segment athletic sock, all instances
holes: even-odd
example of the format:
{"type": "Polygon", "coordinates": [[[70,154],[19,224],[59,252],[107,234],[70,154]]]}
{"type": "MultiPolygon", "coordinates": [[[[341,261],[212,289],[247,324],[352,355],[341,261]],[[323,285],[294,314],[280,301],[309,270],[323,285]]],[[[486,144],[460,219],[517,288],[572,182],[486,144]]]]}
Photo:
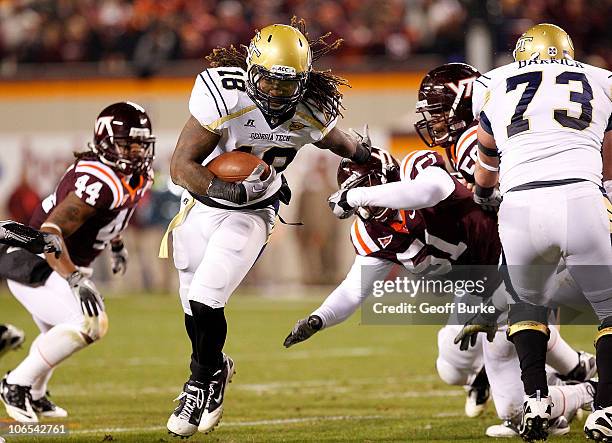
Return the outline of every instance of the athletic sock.
{"type": "Polygon", "coordinates": [[[556,418],[562,415],[568,417],[568,415],[573,416],[577,410],[592,401],[591,395],[587,389],[585,383],[573,385],[550,386],[549,393],[553,406],[551,410],[551,418],[556,418]]]}
{"type": "Polygon", "coordinates": [[[604,408],[612,405],[612,360],[610,356],[612,356],[612,335],[603,335],[598,339],[596,346],[596,360],[599,378],[599,380],[595,402],[595,406],[604,408]]]}
{"type": "Polygon", "coordinates": [[[548,350],[546,358],[546,363],[553,367],[561,375],[565,376],[574,370],[579,363],[579,355],[560,335],[555,326],[549,327],[550,335],[548,343],[548,350]]]}
{"type": "Polygon", "coordinates": [[[222,351],[225,341],[227,333],[227,324],[224,312],[224,308],[213,308],[198,302],[190,300],[195,327],[195,333],[197,354],[195,359],[192,357],[191,368],[191,380],[204,381],[209,380],[214,373],[222,367],[223,363],[223,355],[222,351]]]}
{"type": "Polygon", "coordinates": [[[52,328],[44,334],[40,334],[33,343],[29,355],[8,375],[7,382],[10,384],[16,384],[24,386],[32,386],[38,379],[75,352],[87,346],[87,342],[78,327],[68,324],[61,324],[52,328]]]}
{"type": "Polygon", "coordinates": [[[521,378],[523,382],[525,393],[530,396],[539,390],[542,395],[548,395],[547,379],[545,370],[546,354],[548,336],[540,331],[532,330],[523,330],[512,335],[511,340],[515,346],[520,363],[521,369],[521,378]]]}

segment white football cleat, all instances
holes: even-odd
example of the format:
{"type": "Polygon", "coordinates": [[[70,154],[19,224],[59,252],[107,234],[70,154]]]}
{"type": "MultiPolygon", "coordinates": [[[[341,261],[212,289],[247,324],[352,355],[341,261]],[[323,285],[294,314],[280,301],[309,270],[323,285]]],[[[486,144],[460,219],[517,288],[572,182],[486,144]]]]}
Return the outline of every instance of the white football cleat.
{"type": "MultiPolygon", "coordinates": [[[[486,431],[487,436],[495,438],[511,438],[520,436],[519,429],[517,421],[509,420],[505,420],[502,424],[489,426],[486,431]]],[[[564,416],[560,416],[550,421],[549,430],[550,435],[556,436],[567,435],[570,431],[570,427],[567,420],[564,416]]]]}
{"type": "Polygon", "coordinates": [[[223,413],[223,407],[224,393],[227,386],[230,382],[235,372],[235,366],[233,360],[228,356],[224,354],[224,363],[223,368],[217,371],[213,376],[208,385],[206,403],[198,429],[199,432],[207,433],[211,432],[220,421],[223,413]]]}
{"type": "Polygon", "coordinates": [[[205,384],[194,380],[188,380],[184,385],[183,390],[179,396],[174,400],[179,402],[179,404],[170,416],[167,422],[167,428],[169,433],[182,438],[186,438],[191,436],[197,432],[204,408],[206,395],[205,384]]]}
{"type": "Polygon", "coordinates": [[[606,408],[593,411],[588,417],[584,425],[584,431],[587,438],[596,441],[608,442],[612,441],[612,406],[606,408]]]}
{"type": "Polygon", "coordinates": [[[552,403],[550,397],[541,395],[538,390],[534,395],[524,397],[523,415],[519,431],[522,438],[527,441],[542,440],[546,440],[549,432],[549,423],[552,407],[552,403]]]}
{"type": "Polygon", "coordinates": [[[15,420],[24,423],[38,423],[38,418],[32,407],[31,402],[30,386],[23,386],[15,384],[9,384],[6,382],[8,373],[0,382],[0,399],[4,404],[8,415],[15,420]]]}
{"type": "Polygon", "coordinates": [[[474,418],[480,416],[484,411],[490,396],[490,387],[484,366],[475,379],[471,386],[467,387],[467,395],[465,405],[464,407],[465,415],[470,418],[474,418]]]}
{"type": "Polygon", "coordinates": [[[25,333],[20,329],[14,326],[9,324],[0,325],[0,357],[4,354],[10,350],[14,350],[19,348],[25,340],[25,333]]]}
{"type": "Polygon", "coordinates": [[[34,410],[38,416],[53,418],[61,418],[69,416],[66,410],[58,406],[47,397],[51,394],[47,392],[44,396],[36,400],[32,399],[31,403],[34,410]]]}

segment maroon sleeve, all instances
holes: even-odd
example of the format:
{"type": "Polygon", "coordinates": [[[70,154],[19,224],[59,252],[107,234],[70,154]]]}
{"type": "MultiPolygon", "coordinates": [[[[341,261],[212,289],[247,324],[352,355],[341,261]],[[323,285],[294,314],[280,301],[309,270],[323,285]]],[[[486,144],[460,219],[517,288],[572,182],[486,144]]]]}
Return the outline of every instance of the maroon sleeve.
{"type": "Polygon", "coordinates": [[[122,186],[120,181],[115,174],[110,175],[109,171],[96,165],[82,164],[84,162],[79,162],[76,166],[65,174],[58,185],[56,195],[58,203],[63,200],[66,196],[72,192],[85,203],[97,209],[114,209],[120,205],[120,197],[122,194],[122,186]]]}

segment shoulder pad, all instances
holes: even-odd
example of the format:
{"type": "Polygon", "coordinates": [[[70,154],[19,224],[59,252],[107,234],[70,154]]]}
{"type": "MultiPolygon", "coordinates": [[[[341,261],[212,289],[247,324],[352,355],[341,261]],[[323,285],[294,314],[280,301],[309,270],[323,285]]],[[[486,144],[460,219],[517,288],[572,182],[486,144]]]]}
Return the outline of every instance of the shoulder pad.
{"type": "MultiPolygon", "coordinates": [[[[74,178],[70,180],[72,183],[62,183],[69,186],[68,192],[73,191],[82,201],[91,206],[101,209],[114,209],[120,206],[124,200],[124,188],[121,180],[111,168],[98,161],[81,160],[77,162],[74,168],[74,178]]],[[[70,175],[65,175],[61,182],[69,180],[70,175]]]]}
{"type": "Polygon", "coordinates": [[[401,180],[413,180],[421,172],[426,168],[434,166],[440,167],[445,170],[445,163],[443,157],[437,152],[433,150],[429,150],[418,150],[410,153],[402,160],[400,168],[400,176],[401,180]]]}

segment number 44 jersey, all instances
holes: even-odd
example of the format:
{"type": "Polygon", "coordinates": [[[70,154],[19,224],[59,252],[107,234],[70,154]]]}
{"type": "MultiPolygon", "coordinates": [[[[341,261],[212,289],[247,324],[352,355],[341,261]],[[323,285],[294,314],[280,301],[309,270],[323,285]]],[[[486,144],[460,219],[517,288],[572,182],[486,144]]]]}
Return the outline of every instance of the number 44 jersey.
{"type": "Polygon", "coordinates": [[[30,222],[31,227],[39,229],[56,206],[62,202],[70,193],[74,193],[84,203],[95,208],[95,212],[84,224],[65,240],[69,255],[76,266],[88,266],[104,250],[108,243],[125,229],[138,204],[152,184],[152,177],[134,176],[131,180],[117,173],[111,168],[94,158],[78,160],[68,168],[60,180],[53,194],[44,199],[35,211],[30,222]]]}
{"type": "Polygon", "coordinates": [[[600,186],[602,177],[602,164],[601,149],[604,133],[612,128],[612,72],[572,60],[544,60],[517,61],[484,74],[474,82],[473,110],[485,130],[494,136],[500,155],[500,189],[502,193],[521,185],[537,181],[554,181],[572,179],[579,179],[591,181],[600,186]]]}
{"type": "MultiPolygon", "coordinates": [[[[238,150],[250,153],[262,159],[268,164],[274,166],[277,172],[281,172],[292,162],[298,151],[304,145],[320,141],[336,124],[337,116],[326,115],[311,103],[303,100],[298,103],[295,113],[289,118],[274,121],[266,118],[246,92],[247,75],[243,69],[236,67],[220,67],[205,70],[197,76],[189,102],[190,113],[206,129],[221,136],[215,150],[202,162],[205,165],[222,153],[238,150]]],[[[271,184],[266,194],[259,199],[249,203],[254,204],[274,194],[281,186],[280,173],[275,182],[271,184]]],[[[232,207],[239,205],[215,198],[219,204],[232,207]]]]}

